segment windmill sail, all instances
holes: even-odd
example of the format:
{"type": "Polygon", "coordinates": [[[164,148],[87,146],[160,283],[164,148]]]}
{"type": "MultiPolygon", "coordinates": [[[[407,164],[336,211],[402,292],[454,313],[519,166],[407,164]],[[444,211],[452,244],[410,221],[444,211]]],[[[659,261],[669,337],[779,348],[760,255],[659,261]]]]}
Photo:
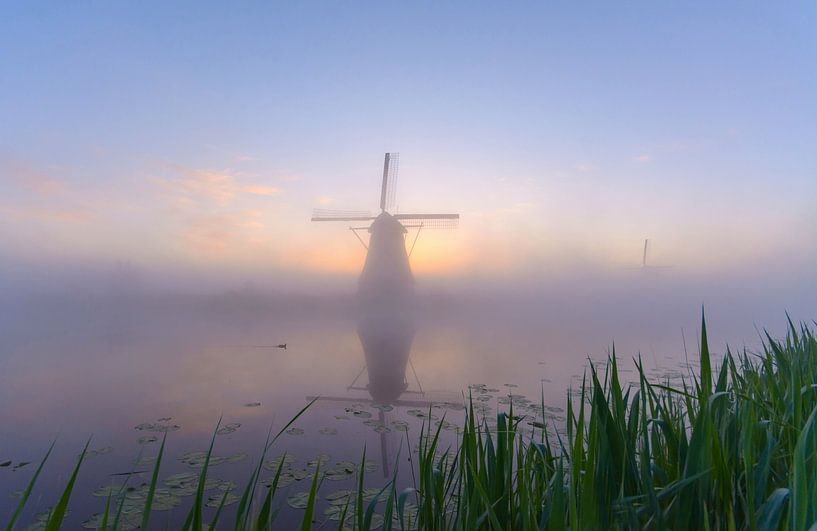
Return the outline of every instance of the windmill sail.
{"type": "Polygon", "coordinates": [[[311,221],[370,221],[376,219],[367,211],[332,210],[328,209],[314,209],[311,221]]]}
{"type": "Polygon", "coordinates": [[[386,153],[384,159],[384,164],[381,188],[380,208],[382,212],[386,212],[394,207],[396,184],[399,162],[399,153],[386,153]]]}

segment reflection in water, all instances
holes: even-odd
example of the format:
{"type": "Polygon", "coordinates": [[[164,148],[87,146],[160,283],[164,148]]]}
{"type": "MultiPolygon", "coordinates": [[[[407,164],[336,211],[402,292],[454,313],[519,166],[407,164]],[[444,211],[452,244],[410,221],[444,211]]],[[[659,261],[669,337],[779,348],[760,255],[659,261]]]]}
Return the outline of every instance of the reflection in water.
{"type": "Polygon", "coordinates": [[[317,397],[322,401],[356,404],[370,403],[379,411],[375,429],[380,432],[381,463],[384,477],[390,476],[389,468],[394,450],[394,436],[387,427],[392,421],[391,411],[396,407],[414,407],[427,408],[431,406],[431,402],[422,399],[424,392],[410,359],[411,348],[416,329],[416,320],[410,308],[406,307],[384,309],[381,305],[375,312],[370,305],[367,310],[361,311],[357,325],[358,336],[363,349],[365,364],[346,390],[354,392],[363,391],[368,392],[369,398],[351,396],[317,397]],[[415,389],[410,385],[406,369],[411,366],[415,389]],[[416,397],[406,400],[407,395],[416,397]],[[360,382],[365,377],[368,381],[360,382]]]}
{"type": "Polygon", "coordinates": [[[374,401],[381,404],[390,404],[396,402],[408,389],[406,371],[409,361],[411,346],[415,332],[415,321],[408,311],[401,312],[381,312],[365,315],[358,321],[358,334],[364,351],[368,384],[366,388],[374,401]]]}

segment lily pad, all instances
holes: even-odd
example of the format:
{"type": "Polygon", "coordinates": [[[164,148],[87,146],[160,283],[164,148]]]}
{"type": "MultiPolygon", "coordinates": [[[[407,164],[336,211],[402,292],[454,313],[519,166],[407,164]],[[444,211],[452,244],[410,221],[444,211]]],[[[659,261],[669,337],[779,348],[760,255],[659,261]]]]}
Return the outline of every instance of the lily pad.
{"type": "Polygon", "coordinates": [[[141,445],[153,443],[157,441],[159,439],[155,436],[151,435],[147,436],[140,437],[137,441],[137,443],[141,445]]]}
{"type": "MultiPolygon", "coordinates": [[[[344,505],[331,505],[324,510],[325,517],[329,520],[339,522],[345,510],[344,525],[343,529],[353,529],[348,526],[356,520],[355,504],[350,502],[348,506],[344,507],[344,505]]],[[[370,529],[378,529],[384,524],[384,518],[381,514],[373,513],[372,515],[370,529]]]]}
{"type": "Polygon", "coordinates": [[[227,423],[216,432],[217,435],[223,435],[232,433],[236,431],[241,425],[240,423],[227,423]]]}
{"type": "Polygon", "coordinates": [[[428,410],[418,409],[409,409],[406,413],[417,418],[424,419],[430,419],[435,420],[439,418],[432,414],[429,414],[428,410]]]}
{"type": "MultiPolygon", "coordinates": [[[[284,488],[294,483],[295,481],[294,477],[288,472],[282,472],[280,476],[277,484],[277,488],[284,488]]],[[[272,478],[267,478],[260,481],[261,485],[266,488],[270,488],[274,481],[274,477],[270,477],[272,478]]]]}
{"type": "Polygon", "coordinates": [[[294,427],[290,427],[290,428],[286,430],[286,433],[290,435],[299,436],[304,434],[304,430],[302,428],[294,427]]]}
{"type": "Polygon", "coordinates": [[[327,454],[319,454],[316,458],[307,462],[307,467],[316,467],[319,463],[322,465],[329,461],[331,457],[327,454]]]}
{"type": "Polygon", "coordinates": [[[284,454],[273,459],[265,461],[264,466],[266,468],[276,472],[283,459],[284,465],[284,469],[288,467],[298,459],[294,455],[288,454],[284,454]]]}
{"type": "Polygon", "coordinates": [[[319,429],[319,433],[323,435],[337,435],[338,432],[336,428],[326,427],[319,429]]]}
{"type": "MultiPolygon", "coordinates": [[[[207,452],[190,452],[178,459],[189,466],[198,468],[203,467],[207,457],[207,452]]],[[[228,464],[241,461],[247,458],[247,454],[241,452],[228,456],[217,456],[211,455],[209,461],[209,466],[216,466],[227,463],[228,464]]]]}
{"type": "Polygon", "coordinates": [[[262,405],[261,402],[252,402],[244,404],[244,407],[252,408],[256,407],[260,407],[262,405]]]}
{"type": "Polygon", "coordinates": [[[288,471],[295,481],[303,481],[301,480],[312,478],[314,474],[314,472],[304,469],[294,470],[288,471]]]}
{"type": "Polygon", "coordinates": [[[113,447],[109,446],[99,448],[90,450],[86,452],[86,457],[90,458],[111,453],[113,451],[113,447]]]}
{"type": "Polygon", "coordinates": [[[331,505],[345,505],[347,501],[351,501],[352,491],[345,489],[340,489],[342,490],[335,491],[325,496],[326,501],[331,505]]]}
{"type": "Polygon", "coordinates": [[[149,423],[142,423],[133,428],[140,431],[159,432],[172,432],[180,430],[180,426],[173,424],[174,425],[148,422],[149,423]]]}
{"type": "Polygon", "coordinates": [[[140,467],[147,466],[153,464],[157,460],[156,456],[142,456],[133,462],[135,466],[140,467]]]}
{"type": "Polygon", "coordinates": [[[297,509],[305,509],[308,505],[310,493],[306,491],[302,491],[289,496],[287,499],[287,504],[291,507],[297,509]]]}
{"type": "Polygon", "coordinates": [[[227,506],[233,504],[239,501],[239,496],[228,492],[229,493],[224,494],[210,495],[204,506],[215,508],[220,506],[222,502],[222,497],[224,500],[223,506],[227,506]]]}
{"type": "Polygon", "coordinates": [[[362,496],[363,500],[368,502],[378,497],[378,501],[384,501],[388,495],[388,491],[383,492],[382,496],[380,496],[381,488],[374,487],[372,488],[367,488],[362,491],[362,496]]]}

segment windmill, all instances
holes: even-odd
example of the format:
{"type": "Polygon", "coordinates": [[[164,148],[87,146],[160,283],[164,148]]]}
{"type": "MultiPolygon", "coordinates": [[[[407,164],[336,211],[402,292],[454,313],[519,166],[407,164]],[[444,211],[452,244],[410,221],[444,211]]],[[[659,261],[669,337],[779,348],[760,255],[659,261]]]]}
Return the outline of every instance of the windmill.
{"type": "Polygon", "coordinates": [[[651,239],[645,239],[644,242],[642,257],[642,261],[640,269],[643,271],[652,270],[656,270],[669,269],[673,266],[659,265],[653,265],[648,263],[648,253],[651,248],[651,239]]]}
{"type": "Polygon", "coordinates": [[[410,295],[413,291],[413,280],[409,260],[422,228],[456,228],[460,214],[440,213],[423,214],[419,213],[393,213],[395,196],[395,182],[397,177],[399,153],[385,153],[380,198],[380,213],[373,217],[369,212],[349,211],[315,210],[311,219],[314,222],[344,222],[355,223],[348,227],[367,250],[365,264],[359,280],[358,296],[365,301],[386,301],[410,295]],[[411,249],[406,250],[406,236],[409,229],[417,229],[411,249]],[[365,231],[369,233],[368,245],[360,236],[359,231],[365,231]]]}

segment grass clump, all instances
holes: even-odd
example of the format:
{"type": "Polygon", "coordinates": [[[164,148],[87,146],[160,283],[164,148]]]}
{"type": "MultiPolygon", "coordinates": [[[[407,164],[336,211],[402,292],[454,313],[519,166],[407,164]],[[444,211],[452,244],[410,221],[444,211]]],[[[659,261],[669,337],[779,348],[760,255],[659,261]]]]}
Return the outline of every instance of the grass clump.
{"type": "MultiPolygon", "coordinates": [[[[809,327],[790,324],[786,339],[779,341],[766,335],[761,353],[727,351],[719,363],[713,361],[703,320],[698,369],[676,384],[649,379],[639,358],[635,360],[637,379],[628,385],[622,385],[615,351],[603,368],[591,364],[577,392],[568,395],[564,431],[548,423],[543,402],[541,420],[514,414],[513,405],[497,415],[495,427],[479,416],[473,402],[467,410],[458,444],[442,448],[439,423],[435,430],[425,423],[417,443],[417,459],[411,461],[412,486],[398,488],[397,472],[370,502],[364,502],[365,450],[357,474],[356,489],[322,521],[316,506],[323,477],[319,463],[312,478],[301,529],[318,527],[363,530],[380,526],[384,529],[424,529],[559,530],[563,529],[800,530],[817,529],[817,339],[809,327]],[[386,500],[383,516],[373,514],[378,500],[386,500]]],[[[231,527],[237,531],[274,529],[280,501],[275,499],[285,459],[279,460],[274,480],[263,496],[255,496],[265,452],[292,421],[273,438],[268,438],[258,465],[246,484],[231,527]]],[[[205,528],[204,491],[212,442],[184,528],[198,530],[205,528]]],[[[48,529],[59,528],[81,460],[49,521],[48,529]]],[[[164,444],[164,440],[151,479],[141,526],[147,527],[164,444]]],[[[41,463],[6,529],[12,530],[42,468],[41,463]]],[[[222,512],[226,492],[207,526],[214,530],[222,512]]],[[[111,529],[117,529],[118,512],[112,508],[111,529]]],[[[110,498],[103,518],[107,527],[110,498]]]]}

